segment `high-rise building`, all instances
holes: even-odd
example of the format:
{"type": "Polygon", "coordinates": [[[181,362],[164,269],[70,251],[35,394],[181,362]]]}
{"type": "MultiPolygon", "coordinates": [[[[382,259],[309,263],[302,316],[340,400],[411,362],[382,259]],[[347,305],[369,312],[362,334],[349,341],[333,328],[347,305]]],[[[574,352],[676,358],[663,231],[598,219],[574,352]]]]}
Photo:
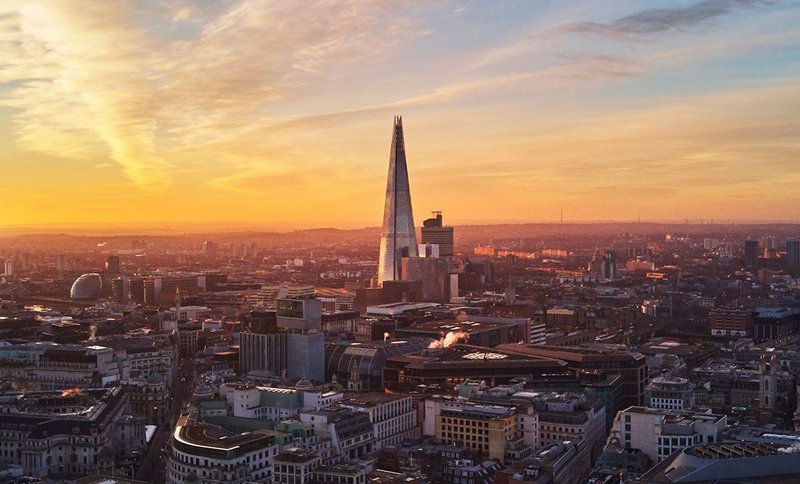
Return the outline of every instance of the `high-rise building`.
{"type": "Polygon", "coordinates": [[[617,267],[616,252],[612,250],[606,250],[603,257],[602,266],[602,278],[606,280],[612,280],[616,279],[617,275],[617,267]]]}
{"type": "Polygon", "coordinates": [[[68,270],[68,262],[66,254],[62,253],[57,254],[56,265],[56,269],[59,273],[64,272],[68,270]]]}
{"type": "Polygon", "coordinates": [[[787,267],[790,269],[796,269],[800,268],[800,240],[796,239],[791,239],[787,241],[787,267]]]}
{"type": "Polygon", "coordinates": [[[207,256],[211,256],[215,255],[216,249],[216,245],[213,241],[207,240],[202,243],[202,248],[201,250],[203,254],[207,256]]]}
{"type": "Polygon", "coordinates": [[[450,265],[447,259],[436,257],[404,257],[402,260],[402,275],[404,280],[411,281],[420,281],[422,290],[422,300],[429,302],[435,302],[448,303],[452,297],[451,288],[451,272],[450,265]]]}
{"type": "Polygon", "coordinates": [[[119,257],[115,255],[110,255],[107,259],[105,266],[106,271],[112,273],[118,273],[120,270],[120,261],[119,257]]]}
{"type": "Polygon", "coordinates": [[[24,252],[21,256],[21,265],[20,269],[23,271],[30,271],[32,267],[32,254],[29,252],[24,252]]]}
{"type": "Polygon", "coordinates": [[[746,240],[744,248],[745,262],[745,266],[751,268],[756,266],[758,261],[759,251],[759,240],[746,240]]]}
{"type": "Polygon", "coordinates": [[[382,285],[384,281],[401,280],[401,257],[417,257],[417,248],[416,235],[414,226],[403,134],[402,117],[395,117],[391,146],[385,203],[383,224],[380,247],[378,274],[378,284],[382,285]]]}
{"type": "Polygon", "coordinates": [[[286,331],[286,373],[288,378],[301,378],[321,382],[325,380],[324,345],[324,334],[321,330],[321,301],[314,298],[306,297],[304,298],[296,298],[278,299],[276,311],[277,315],[277,327],[286,331]]]}
{"type": "Polygon", "coordinates": [[[439,246],[439,257],[446,258],[452,257],[454,253],[453,244],[454,246],[454,230],[452,226],[443,226],[442,215],[440,211],[433,212],[434,217],[424,220],[422,230],[422,235],[421,240],[423,244],[435,244],[439,246]]]}

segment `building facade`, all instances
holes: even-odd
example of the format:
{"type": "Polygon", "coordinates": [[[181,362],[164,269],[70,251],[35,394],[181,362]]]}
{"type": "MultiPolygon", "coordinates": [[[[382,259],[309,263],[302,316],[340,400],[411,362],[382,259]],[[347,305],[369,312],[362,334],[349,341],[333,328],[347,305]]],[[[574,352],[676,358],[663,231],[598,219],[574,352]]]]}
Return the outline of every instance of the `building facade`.
{"type": "Polygon", "coordinates": [[[394,121],[385,202],[383,223],[381,235],[378,272],[378,284],[382,285],[384,281],[393,281],[401,279],[401,257],[417,257],[417,247],[416,234],[414,225],[403,133],[402,118],[397,116],[394,121]]]}

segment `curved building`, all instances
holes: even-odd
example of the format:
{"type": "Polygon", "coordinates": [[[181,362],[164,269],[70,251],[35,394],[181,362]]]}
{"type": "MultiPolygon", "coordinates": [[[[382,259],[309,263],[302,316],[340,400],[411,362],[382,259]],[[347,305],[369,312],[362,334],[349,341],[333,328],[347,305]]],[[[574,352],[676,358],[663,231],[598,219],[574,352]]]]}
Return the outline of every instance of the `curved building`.
{"type": "Polygon", "coordinates": [[[102,284],[102,279],[99,273],[88,273],[80,276],[73,284],[70,291],[70,297],[74,300],[86,300],[99,298],[101,294],[102,284]]]}
{"type": "MultiPolygon", "coordinates": [[[[199,421],[196,414],[184,414],[178,419],[171,440],[171,447],[167,467],[167,483],[175,484],[222,482],[233,484],[258,483],[273,483],[271,473],[272,457],[278,453],[274,432],[261,428],[243,432],[239,429],[229,428],[206,421],[199,421]]],[[[212,417],[205,420],[216,420],[212,417]]]]}
{"type": "Polygon", "coordinates": [[[325,350],[325,368],[326,378],[329,382],[335,376],[337,381],[341,383],[347,382],[346,388],[374,391],[383,391],[383,369],[390,357],[416,353],[426,348],[436,340],[429,338],[413,337],[407,339],[384,342],[354,343],[326,343],[325,350]],[[358,372],[357,383],[355,376],[354,371],[358,372]]]}

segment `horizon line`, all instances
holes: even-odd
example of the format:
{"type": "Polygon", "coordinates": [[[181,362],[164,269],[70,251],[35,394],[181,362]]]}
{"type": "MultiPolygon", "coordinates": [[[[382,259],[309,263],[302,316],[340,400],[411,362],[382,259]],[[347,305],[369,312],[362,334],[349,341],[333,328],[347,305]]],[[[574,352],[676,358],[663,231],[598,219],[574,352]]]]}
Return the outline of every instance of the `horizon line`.
{"type": "MultiPolygon", "coordinates": [[[[238,233],[249,232],[288,233],[319,230],[339,230],[346,231],[369,230],[380,230],[380,225],[361,225],[354,223],[343,222],[336,224],[311,224],[307,226],[297,225],[293,227],[287,227],[288,223],[274,222],[265,224],[253,223],[231,223],[217,222],[184,224],[184,228],[177,228],[173,222],[136,222],[127,224],[90,223],[74,224],[55,223],[47,224],[18,224],[0,225],[0,236],[40,235],[47,233],[56,233],[67,235],[106,230],[113,232],[117,235],[144,235],[177,234],[187,235],[209,233],[238,233]],[[5,231],[14,232],[14,234],[1,234],[5,231]]],[[[563,221],[557,220],[534,220],[526,221],[508,220],[486,221],[465,221],[447,224],[454,227],[463,226],[473,227],[507,225],[515,226],[532,225],[551,225],[555,226],[584,225],[600,225],[617,224],[634,226],[639,225],[715,226],[736,225],[800,225],[800,221],[794,220],[736,219],[667,219],[645,220],[585,220],[563,221]]]]}

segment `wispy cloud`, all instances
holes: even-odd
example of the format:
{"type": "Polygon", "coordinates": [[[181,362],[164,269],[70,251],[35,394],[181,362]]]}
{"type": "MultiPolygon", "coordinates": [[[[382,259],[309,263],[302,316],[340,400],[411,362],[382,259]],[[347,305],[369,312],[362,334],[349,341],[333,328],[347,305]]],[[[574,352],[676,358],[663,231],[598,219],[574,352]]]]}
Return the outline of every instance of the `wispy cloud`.
{"type": "Polygon", "coordinates": [[[617,39],[633,39],[672,30],[679,30],[695,26],[729,13],[736,9],[743,8],[751,8],[772,3],[759,0],[705,0],[698,3],[684,7],[657,9],[646,9],[617,19],[610,22],[580,22],[566,24],[559,29],[564,32],[594,34],[617,39]]]}
{"type": "Polygon", "coordinates": [[[270,117],[269,108],[276,100],[299,96],[310,82],[326,82],[321,70],[376,56],[402,38],[413,36],[411,23],[402,16],[386,17],[394,7],[388,4],[356,1],[335,4],[324,1],[304,3],[242,0],[219,12],[195,12],[191,5],[166,5],[163,11],[150,12],[146,6],[130,2],[113,3],[86,1],[80,4],[51,1],[28,2],[18,7],[7,5],[0,10],[0,82],[11,83],[0,103],[13,108],[18,144],[23,148],[69,158],[111,158],[121,166],[128,177],[144,187],[170,184],[172,165],[160,153],[212,142],[270,117]],[[164,21],[183,31],[179,36],[162,31],[164,21]]]}

